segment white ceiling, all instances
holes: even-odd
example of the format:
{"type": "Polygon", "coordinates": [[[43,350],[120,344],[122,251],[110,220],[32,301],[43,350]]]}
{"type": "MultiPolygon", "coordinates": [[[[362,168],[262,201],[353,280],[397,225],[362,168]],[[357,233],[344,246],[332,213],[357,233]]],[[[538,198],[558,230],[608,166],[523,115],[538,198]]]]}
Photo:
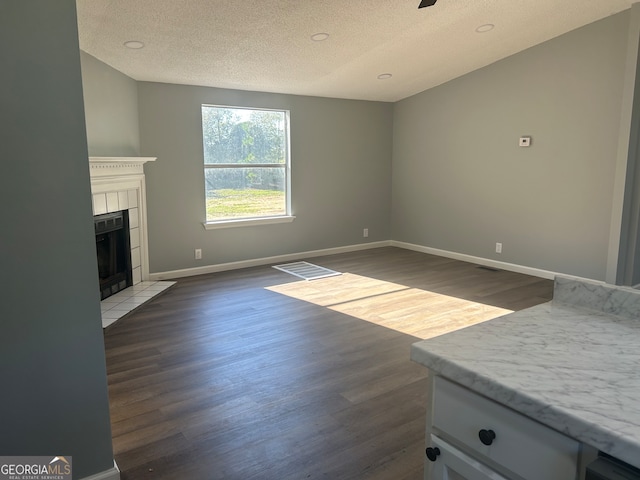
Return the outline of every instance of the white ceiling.
{"type": "Polygon", "coordinates": [[[419,0],[77,0],[80,47],[86,52],[136,80],[329,97],[386,101],[396,101],[435,86],[584,25],[627,9],[638,0],[438,0],[434,7],[418,9],[419,0]],[[145,47],[136,51],[122,46],[129,40],[144,41],[145,47]],[[328,33],[330,38],[321,42],[312,41],[310,36],[320,32],[328,33]],[[496,27],[487,33],[476,33],[476,27],[490,23],[496,27]],[[393,78],[379,81],[378,74],[391,73],[393,78]]]}

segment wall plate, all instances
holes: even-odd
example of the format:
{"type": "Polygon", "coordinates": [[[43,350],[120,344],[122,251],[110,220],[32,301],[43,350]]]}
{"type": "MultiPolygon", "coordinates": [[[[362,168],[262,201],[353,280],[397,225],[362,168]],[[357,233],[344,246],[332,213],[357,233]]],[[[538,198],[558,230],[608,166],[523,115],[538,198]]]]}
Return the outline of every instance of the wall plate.
{"type": "Polygon", "coordinates": [[[524,137],[520,137],[519,142],[519,146],[522,147],[529,147],[531,143],[531,137],[527,136],[522,136],[524,137]]]}

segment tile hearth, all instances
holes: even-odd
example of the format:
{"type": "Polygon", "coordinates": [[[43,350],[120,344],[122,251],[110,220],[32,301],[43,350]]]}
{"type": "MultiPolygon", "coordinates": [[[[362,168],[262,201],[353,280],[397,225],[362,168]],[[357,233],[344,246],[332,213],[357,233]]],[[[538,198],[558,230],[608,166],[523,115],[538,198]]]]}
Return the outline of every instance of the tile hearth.
{"type": "Polygon", "coordinates": [[[101,301],[102,325],[104,329],[138,307],[142,305],[177,283],[173,281],[143,281],[133,286],[125,289],[101,301]]]}

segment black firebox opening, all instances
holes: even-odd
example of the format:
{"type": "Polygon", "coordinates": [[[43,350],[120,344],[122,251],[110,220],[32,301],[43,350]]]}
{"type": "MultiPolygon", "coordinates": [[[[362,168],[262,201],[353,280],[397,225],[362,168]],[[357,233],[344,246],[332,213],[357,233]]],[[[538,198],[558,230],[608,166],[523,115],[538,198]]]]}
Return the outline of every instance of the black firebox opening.
{"type": "Polygon", "coordinates": [[[120,211],[94,217],[97,257],[100,285],[101,299],[104,299],[132,285],[132,276],[128,211],[120,211]]]}

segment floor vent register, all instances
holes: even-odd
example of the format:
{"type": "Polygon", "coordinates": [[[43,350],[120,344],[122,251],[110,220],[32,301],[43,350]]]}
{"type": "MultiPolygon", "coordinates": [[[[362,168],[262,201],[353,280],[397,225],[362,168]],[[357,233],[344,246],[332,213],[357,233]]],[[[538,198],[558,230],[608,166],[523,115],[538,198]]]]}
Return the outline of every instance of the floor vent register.
{"type": "Polygon", "coordinates": [[[340,275],[342,273],[303,261],[272,266],[277,269],[303,279],[308,280],[312,280],[334,276],[340,275]]]}

